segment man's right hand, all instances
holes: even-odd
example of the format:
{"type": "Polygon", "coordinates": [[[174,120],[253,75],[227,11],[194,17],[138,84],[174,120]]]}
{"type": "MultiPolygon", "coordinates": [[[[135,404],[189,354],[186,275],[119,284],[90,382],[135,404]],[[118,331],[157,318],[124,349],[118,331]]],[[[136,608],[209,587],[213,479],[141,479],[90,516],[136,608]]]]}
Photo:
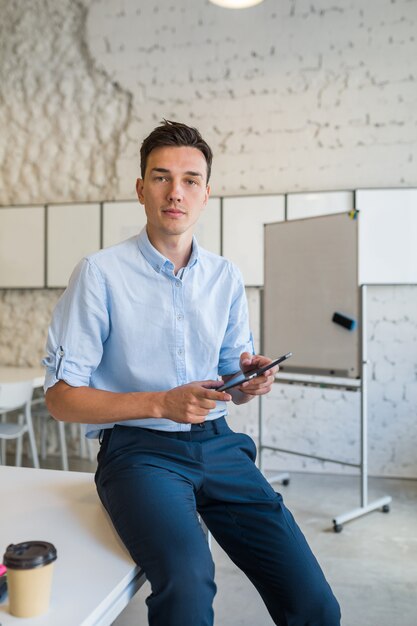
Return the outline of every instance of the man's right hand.
{"type": "Polygon", "coordinates": [[[61,380],[48,390],[45,397],[48,409],[56,419],[71,422],[98,424],[150,418],[167,418],[180,423],[202,423],[211,409],[215,408],[217,401],[229,401],[233,398],[226,392],[218,392],[215,388],[223,385],[222,381],[213,380],[194,382],[165,391],[151,392],[124,392],[118,393],[86,387],[73,387],[61,380]]]}
{"type": "Polygon", "coordinates": [[[216,407],[216,401],[230,401],[232,398],[229,393],[216,391],[215,387],[223,385],[223,381],[216,381],[210,380],[208,381],[192,382],[161,393],[161,417],[170,419],[175,422],[184,423],[202,423],[210,411],[216,407]]]}

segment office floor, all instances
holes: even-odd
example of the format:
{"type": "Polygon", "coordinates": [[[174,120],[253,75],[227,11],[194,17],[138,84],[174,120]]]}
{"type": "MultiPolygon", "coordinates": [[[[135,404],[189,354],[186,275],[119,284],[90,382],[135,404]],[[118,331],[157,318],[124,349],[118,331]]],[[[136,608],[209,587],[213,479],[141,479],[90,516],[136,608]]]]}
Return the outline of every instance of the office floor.
{"type": "MultiPolygon", "coordinates": [[[[342,626],[415,626],[417,610],[417,481],[393,479],[369,479],[369,500],[388,494],[394,498],[388,515],[377,511],[345,525],[341,534],[334,534],[332,527],[332,517],[357,507],[359,503],[358,478],[345,476],[293,473],[288,487],[274,486],[284,494],[286,504],[293,512],[323,568],[342,607],[342,626]]],[[[232,563],[215,542],[213,546],[218,591],[215,601],[215,626],[272,626],[272,621],[253,587],[232,563]]],[[[150,593],[147,582],[112,626],[147,626],[145,598],[150,593]]],[[[70,468],[79,471],[93,471],[95,464],[86,460],[70,459],[70,468]]],[[[59,459],[49,458],[42,463],[43,467],[59,467],[59,459]]]]}

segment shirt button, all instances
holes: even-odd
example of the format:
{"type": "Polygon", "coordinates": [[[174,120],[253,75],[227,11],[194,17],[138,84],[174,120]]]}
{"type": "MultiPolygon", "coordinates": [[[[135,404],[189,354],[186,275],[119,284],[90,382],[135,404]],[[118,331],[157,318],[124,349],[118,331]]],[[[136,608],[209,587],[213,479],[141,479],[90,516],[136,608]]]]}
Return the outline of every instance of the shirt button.
{"type": "Polygon", "coordinates": [[[182,348],[178,349],[177,354],[181,356],[183,354],[183,350],[181,349],[182,348]]]}
{"type": "Polygon", "coordinates": [[[178,314],[177,316],[177,320],[181,321],[183,319],[183,315],[182,314],[178,314]]]}
{"type": "Polygon", "coordinates": [[[181,283],[180,281],[177,281],[175,284],[177,288],[180,287],[181,283]]]}

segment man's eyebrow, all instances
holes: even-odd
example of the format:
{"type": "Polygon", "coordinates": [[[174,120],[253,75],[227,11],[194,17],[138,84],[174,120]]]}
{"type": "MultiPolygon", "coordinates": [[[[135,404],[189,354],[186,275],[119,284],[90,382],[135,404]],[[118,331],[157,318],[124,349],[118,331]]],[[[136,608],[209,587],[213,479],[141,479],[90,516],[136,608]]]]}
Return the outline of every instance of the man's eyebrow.
{"type": "MultiPolygon", "coordinates": [[[[195,171],[188,171],[184,172],[184,176],[185,175],[197,177],[204,178],[202,173],[195,171]]],[[[165,168],[159,167],[155,167],[150,170],[154,172],[165,173],[170,173],[170,170],[165,168]]]]}
{"type": "Polygon", "coordinates": [[[203,178],[203,177],[202,173],[193,171],[188,171],[184,174],[191,176],[199,177],[203,178]]]}

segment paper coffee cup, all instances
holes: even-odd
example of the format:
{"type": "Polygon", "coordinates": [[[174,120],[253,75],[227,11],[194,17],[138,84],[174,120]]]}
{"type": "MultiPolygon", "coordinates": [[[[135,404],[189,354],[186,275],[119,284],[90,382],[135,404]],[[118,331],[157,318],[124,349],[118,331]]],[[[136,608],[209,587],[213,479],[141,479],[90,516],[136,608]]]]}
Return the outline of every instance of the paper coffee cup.
{"type": "Polygon", "coordinates": [[[57,552],[53,544],[43,541],[30,541],[17,544],[10,544],[7,548],[2,561],[7,568],[9,603],[9,612],[16,617],[34,617],[47,611],[49,607],[53,568],[53,564],[57,557],[57,552]]]}

